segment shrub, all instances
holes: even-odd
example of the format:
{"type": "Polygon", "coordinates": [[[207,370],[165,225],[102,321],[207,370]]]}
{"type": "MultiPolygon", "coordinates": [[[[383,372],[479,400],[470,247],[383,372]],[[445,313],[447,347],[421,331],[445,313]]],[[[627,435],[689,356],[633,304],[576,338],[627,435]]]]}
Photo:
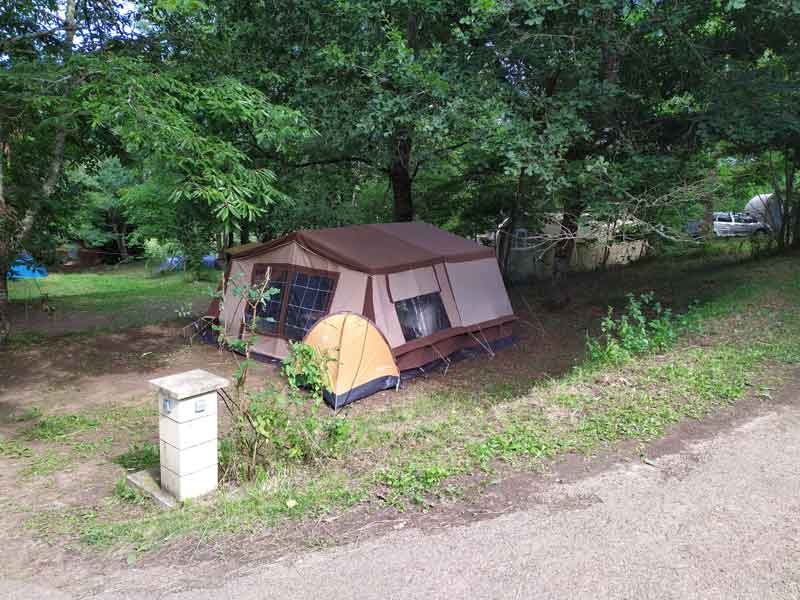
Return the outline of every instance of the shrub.
{"type": "Polygon", "coordinates": [[[613,308],[609,307],[608,313],[601,323],[601,335],[596,338],[587,337],[587,352],[590,363],[620,363],[637,354],[665,351],[673,345],[677,338],[677,326],[670,309],[664,309],[660,303],[654,300],[654,296],[652,292],[637,297],[632,294],[627,294],[628,302],[625,312],[615,320],[613,308]]]}
{"type": "Polygon", "coordinates": [[[302,342],[291,342],[289,355],[283,361],[283,372],[287,379],[290,386],[295,389],[307,389],[315,401],[320,401],[325,390],[330,388],[328,375],[327,364],[331,359],[326,356],[322,356],[314,347],[302,342]]]}
{"type": "Polygon", "coordinates": [[[350,423],[332,416],[319,416],[319,410],[328,381],[327,364],[330,359],[322,355],[313,347],[303,343],[291,343],[289,356],[284,360],[282,371],[288,381],[285,389],[269,387],[256,391],[248,390],[245,386],[249,369],[253,365],[251,350],[256,337],[257,308],[280,291],[268,287],[269,271],[263,282],[256,286],[234,282],[230,284],[234,295],[242,299],[245,305],[243,323],[246,333],[238,339],[226,338],[223,328],[215,327],[221,344],[245,355],[234,375],[236,386],[233,395],[222,394],[233,423],[229,436],[222,443],[220,456],[224,474],[234,478],[252,479],[264,473],[267,465],[273,466],[290,461],[312,461],[322,457],[335,455],[348,445],[353,433],[350,423]]]}

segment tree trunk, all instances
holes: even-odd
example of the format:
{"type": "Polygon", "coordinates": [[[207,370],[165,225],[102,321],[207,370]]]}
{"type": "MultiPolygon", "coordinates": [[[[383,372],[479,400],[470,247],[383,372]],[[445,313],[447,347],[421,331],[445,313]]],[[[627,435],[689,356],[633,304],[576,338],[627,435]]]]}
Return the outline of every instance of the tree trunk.
{"type": "Polygon", "coordinates": [[[791,154],[786,157],[785,180],[785,200],[787,207],[791,207],[791,215],[792,221],[789,236],[791,240],[791,246],[794,248],[800,248],[800,199],[795,199],[794,188],[795,166],[794,156],[791,154]]]}
{"type": "Polygon", "coordinates": [[[245,244],[249,243],[250,233],[250,222],[247,220],[243,220],[240,226],[240,244],[244,245],[245,244]]]}
{"type": "Polygon", "coordinates": [[[713,237],[714,233],[713,224],[713,199],[709,196],[703,201],[704,211],[704,216],[701,230],[704,237],[709,238],[713,237]]]}
{"type": "MultiPolygon", "coordinates": [[[[62,123],[56,131],[48,174],[42,186],[42,196],[47,198],[54,192],[62,170],[66,140],[66,128],[62,123]]],[[[67,0],[64,23],[65,39],[62,54],[64,65],[72,55],[72,48],[77,27],[76,22],[76,8],[77,0],[67,0]]],[[[33,213],[28,211],[32,221],[33,213]]],[[[66,88],[69,89],[69,83],[66,88]]],[[[65,95],[69,92],[65,91],[65,95]]]]}
{"type": "Polygon", "coordinates": [[[394,220],[399,222],[413,220],[414,214],[412,195],[412,176],[410,171],[411,150],[412,146],[410,132],[407,128],[401,128],[396,133],[393,139],[392,158],[389,173],[393,192],[394,206],[394,220]]]}
{"type": "MultiPolygon", "coordinates": [[[[585,208],[581,198],[570,198],[565,202],[560,234],[561,239],[557,244],[554,258],[552,282],[553,288],[553,302],[557,305],[564,305],[570,301],[563,286],[560,282],[569,270],[570,262],[575,246],[578,230],[578,222],[585,208]]],[[[615,85],[619,82],[621,73],[621,63],[624,56],[624,44],[620,45],[618,41],[608,41],[602,45],[599,68],[598,78],[602,83],[615,85]]],[[[602,132],[612,128],[617,123],[617,117],[612,106],[594,126],[597,132],[602,132]]],[[[604,11],[601,15],[601,22],[610,22],[616,18],[614,11],[604,11]]],[[[585,160],[587,155],[584,150],[574,152],[581,160],[585,160]]]]}
{"type": "Polygon", "coordinates": [[[563,238],[557,243],[554,259],[554,281],[564,277],[569,270],[571,260],[576,244],[576,240],[578,232],[578,222],[584,208],[578,204],[574,204],[565,208],[562,218],[560,236],[563,238]]]}
{"type": "Polygon", "coordinates": [[[512,202],[506,234],[503,238],[500,239],[499,256],[501,269],[505,278],[509,281],[510,260],[514,245],[514,237],[519,221],[520,200],[523,174],[521,171],[517,181],[517,187],[512,202]]]}
{"type": "MultiPolygon", "coordinates": [[[[412,193],[413,176],[411,172],[412,126],[400,126],[395,131],[391,143],[391,160],[389,168],[389,174],[393,192],[394,220],[400,222],[413,220],[414,212],[412,193]]],[[[415,56],[418,48],[418,33],[419,27],[416,14],[410,9],[406,24],[406,46],[415,56]]]]}
{"type": "Polygon", "coordinates": [[[10,318],[9,314],[10,310],[10,305],[8,297],[8,282],[5,268],[1,267],[2,271],[0,274],[0,345],[2,345],[8,337],[10,330],[10,318]]]}
{"type": "Polygon", "coordinates": [[[570,268],[570,262],[576,246],[579,220],[584,208],[580,202],[573,201],[566,204],[561,223],[560,238],[555,249],[553,265],[553,272],[551,282],[551,293],[549,303],[551,307],[557,309],[566,306],[572,300],[567,292],[564,280],[570,268]]]}
{"type": "Polygon", "coordinates": [[[9,334],[10,328],[8,289],[6,273],[7,269],[7,264],[10,260],[11,248],[6,231],[10,230],[10,223],[5,222],[10,219],[9,208],[6,202],[4,182],[4,172],[6,157],[6,147],[2,128],[0,128],[0,346],[4,343],[9,334]]]}
{"type": "Polygon", "coordinates": [[[129,257],[128,250],[126,240],[126,231],[124,227],[117,237],[117,243],[119,251],[121,258],[121,260],[126,261],[129,257]]]}

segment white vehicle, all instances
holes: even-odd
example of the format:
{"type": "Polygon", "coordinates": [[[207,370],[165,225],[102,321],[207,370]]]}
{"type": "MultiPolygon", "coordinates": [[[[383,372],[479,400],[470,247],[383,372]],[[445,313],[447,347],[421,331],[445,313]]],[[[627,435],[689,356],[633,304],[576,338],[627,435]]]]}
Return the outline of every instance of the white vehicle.
{"type": "Polygon", "coordinates": [[[728,212],[714,212],[713,228],[715,236],[722,237],[748,236],[760,233],[769,234],[770,230],[769,226],[748,213],[728,212]]]}

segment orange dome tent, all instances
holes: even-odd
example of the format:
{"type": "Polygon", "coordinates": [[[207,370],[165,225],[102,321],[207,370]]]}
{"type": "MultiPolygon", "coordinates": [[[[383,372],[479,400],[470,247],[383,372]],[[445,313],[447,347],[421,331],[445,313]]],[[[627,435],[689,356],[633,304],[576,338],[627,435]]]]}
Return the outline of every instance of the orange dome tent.
{"type": "Polygon", "coordinates": [[[329,378],[330,390],[325,390],[325,401],[335,409],[376,392],[382,390],[397,386],[400,379],[400,374],[387,341],[374,324],[362,316],[351,312],[342,312],[330,315],[320,320],[312,327],[304,338],[304,342],[315,348],[320,354],[328,358],[327,366],[329,378]]]}

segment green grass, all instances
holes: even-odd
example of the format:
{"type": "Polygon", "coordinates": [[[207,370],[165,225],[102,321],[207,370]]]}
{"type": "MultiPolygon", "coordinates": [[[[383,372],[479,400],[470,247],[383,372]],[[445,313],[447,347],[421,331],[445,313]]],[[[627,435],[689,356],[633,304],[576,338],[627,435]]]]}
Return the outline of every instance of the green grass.
{"type": "Polygon", "coordinates": [[[31,463],[21,470],[21,474],[25,477],[42,477],[50,475],[56,472],[68,469],[74,463],[71,456],[51,450],[47,450],[44,454],[36,456],[31,463]]]}
{"type": "Polygon", "coordinates": [[[31,457],[33,454],[32,450],[28,447],[16,440],[0,439],[0,456],[13,459],[17,459],[31,457]]]}
{"type": "Polygon", "coordinates": [[[114,458],[113,462],[130,471],[138,471],[159,464],[160,460],[160,452],[158,444],[151,442],[144,442],[140,444],[134,444],[123,454],[114,458]]]}
{"type": "MultiPolygon", "coordinates": [[[[270,473],[234,492],[223,490],[208,499],[166,513],[148,507],[144,516],[119,521],[116,510],[104,505],[71,513],[69,533],[92,545],[128,547],[135,552],[144,552],[183,535],[209,539],[219,534],[256,531],[290,518],[308,517],[345,509],[369,497],[401,510],[428,506],[462,493],[478,477],[490,478],[495,471],[534,469],[563,452],[577,452],[590,455],[625,440],[649,441],[663,435],[670,426],[685,419],[699,419],[750,394],[757,395],[767,387],[778,385],[787,365],[800,363],[800,275],[793,259],[781,258],[746,265],[729,275],[737,278],[713,300],[694,306],[682,325],[683,336],[671,350],[634,356],[617,364],[582,364],[561,378],[539,382],[532,386],[519,382],[495,384],[484,388],[457,387],[404,399],[392,406],[351,416],[350,438],[337,456],[308,464],[290,462],[268,465],[270,473]]],[[[119,461],[132,467],[157,460],[157,448],[133,447],[119,461]]],[[[110,412],[101,426],[122,428],[142,415],[110,412]]],[[[114,496],[125,500],[125,490],[116,490],[114,496]]]]}
{"type": "MultiPolygon", "coordinates": [[[[61,511],[36,515],[27,522],[29,527],[44,535],[51,533],[50,528],[57,528],[56,534],[77,534],[81,542],[94,546],[106,547],[124,544],[133,551],[138,553],[153,549],[172,537],[191,535],[206,539],[222,533],[240,532],[271,525],[282,519],[322,514],[334,509],[350,506],[364,499],[364,490],[354,488],[345,481],[323,476],[300,488],[284,476],[275,476],[257,481],[235,494],[220,493],[214,503],[189,503],[171,512],[153,508],[145,517],[136,520],[103,522],[114,510],[113,506],[98,507],[98,510],[61,511]],[[60,519],[72,524],[67,528],[53,524],[60,519]]],[[[134,503],[140,502],[118,482],[114,491],[115,498],[134,503]]]]}
{"type": "MultiPolygon", "coordinates": [[[[10,281],[9,286],[9,298],[13,304],[28,304],[31,312],[40,311],[43,297],[55,309],[51,318],[56,322],[67,317],[74,323],[78,317],[85,316],[87,320],[86,326],[74,325],[70,332],[101,330],[135,326],[175,318],[177,309],[195,300],[207,298],[213,283],[206,281],[191,281],[182,272],[151,277],[142,266],[124,266],[114,270],[80,273],[53,273],[43,279],[10,281]]],[[[16,329],[27,330],[25,335],[16,334],[15,341],[33,343],[38,340],[22,320],[16,329]]],[[[37,333],[46,334],[46,329],[37,333]]]]}
{"type": "Polygon", "coordinates": [[[80,414],[64,414],[60,415],[52,415],[43,417],[33,425],[23,431],[23,436],[29,440],[34,440],[59,441],[74,435],[88,430],[95,429],[99,426],[100,421],[97,417],[80,414]]]}
{"type": "Polygon", "coordinates": [[[116,482],[113,492],[113,496],[117,499],[130,504],[139,505],[146,504],[151,500],[135,489],[127,485],[126,480],[122,478],[116,482]]]}
{"type": "Polygon", "coordinates": [[[442,481],[464,472],[453,465],[445,465],[438,462],[432,462],[427,464],[407,463],[396,467],[379,470],[375,475],[375,481],[387,487],[387,492],[378,496],[389,505],[404,511],[408,500],[419,506],[426,504],[428,494],[439,487],[442,481]]]}
{"type": "Polygon", "coordinates": [[[40,408],[35,407],[28,408],[20,414],[14,416],[14,421],[18,422],[22,422],[31,421],[36,419],[42,416],[42,412],[40,408]]]}

